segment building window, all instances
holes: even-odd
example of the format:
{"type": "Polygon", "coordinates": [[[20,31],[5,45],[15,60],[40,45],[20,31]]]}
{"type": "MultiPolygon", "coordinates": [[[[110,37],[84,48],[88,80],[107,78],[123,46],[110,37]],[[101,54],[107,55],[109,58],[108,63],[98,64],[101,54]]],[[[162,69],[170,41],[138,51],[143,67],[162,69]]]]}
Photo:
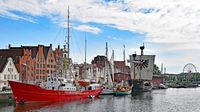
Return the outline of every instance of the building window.
{"type": "Polygon", "coordinates": [[[36,80],[37,79],[40,77],[36,76],[36,80]]]}
{"type": "Polygon", "coordinates": [[[47,70],[48,75],[49,74],[49,70],[47,70]]]}
{"type": "Polygon", "coordinates": [[[36,70],[36,74],[39,74],[39,70],[36,70]]]}
{"type": "Polygon", "coordinates": [[[45,70],[44,69],[42,74],[45,74],[45,70]]]}
{"type": "Polygon", "coordinates": [[[6,79],[6,73],[4,76],[4,79],[6,79]]]}
{"type": "Polygon", "coordinates": [[[10,79],[10,75],[8,75],[8,79],[10,79]]]}
{"type": "Polygon", "coordinates": [[[11,75],[11,79],[13,79],[13,75],[11,75]]]}
{"type": "Polygon", "coordinates": [[[45,80],[45,76],[43,76],[43,80],[45,80]]]}
{"type": "Polygon", "coordinates": [[[17,79],[16,75],[14,75],[14,79],[17,79]]]}
{"type": "Polygon", "coordinates": [[[37,63],[36,68],[39,68],[39,64],[38,65],[37,63]]]}

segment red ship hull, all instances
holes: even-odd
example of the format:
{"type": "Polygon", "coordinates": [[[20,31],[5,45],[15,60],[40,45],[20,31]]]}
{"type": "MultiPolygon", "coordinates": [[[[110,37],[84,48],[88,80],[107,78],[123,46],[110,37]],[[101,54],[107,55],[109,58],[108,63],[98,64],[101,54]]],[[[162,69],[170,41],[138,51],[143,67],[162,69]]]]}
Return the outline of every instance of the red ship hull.
{"type": "Polygon", "coordinates": [[[54,90],[50,90],[44,89],[39,86],[30,84],[27,84],[19,82],[12,81],[8,81],[10,85],[13,92],[14,97],[17,103],[24,102],[22,103],[40,102],[56,101],[60,101],[77,100],[87,98],[92,96],[96,97],[101,93],[103,89],[101,88],[94,90],[75,91],[70,91],[54,90]]]}

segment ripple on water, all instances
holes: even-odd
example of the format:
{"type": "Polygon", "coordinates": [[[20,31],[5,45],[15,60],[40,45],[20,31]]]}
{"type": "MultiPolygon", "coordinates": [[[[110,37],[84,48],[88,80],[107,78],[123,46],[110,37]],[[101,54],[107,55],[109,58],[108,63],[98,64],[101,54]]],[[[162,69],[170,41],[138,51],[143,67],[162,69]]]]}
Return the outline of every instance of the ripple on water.
{"type": "Polygon", "coordinates": [[[17,111],[15,112],[29,111],[34,112],[32,111],[41,112],[200,112],[200,88],[186,88],[182,89],[171,88],[164,90],[153,90],[152,92],[148,92],[132,96],[131,95],[119,97],[109,96],[100,96],[100,98],[96,99],[88,99],[79,101],[65,102],[58,102],[51,104],[50,103],[44,104],[34,104],[16,105],[5,103],[1,103],[0,106],[0,112],[8,112],[17,111]]]}

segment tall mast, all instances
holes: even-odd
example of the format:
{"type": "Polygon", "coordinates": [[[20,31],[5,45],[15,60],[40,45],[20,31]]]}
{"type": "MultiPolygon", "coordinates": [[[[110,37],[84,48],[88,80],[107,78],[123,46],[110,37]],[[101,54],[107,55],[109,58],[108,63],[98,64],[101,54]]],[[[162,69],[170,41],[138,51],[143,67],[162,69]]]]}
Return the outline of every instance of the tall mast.
{"type": "Polygon", "coordinates": [[[125,54],[125,45],[123,45],[123,60],[126,66],[125,54]]]}
{"type": "Polygon", "coordinates": [[[108,83],[108,70],[107,72],[108,67],[107,63],[108,59],[108,52],[107,41],[106,43],[106,52],[105,53],[106,57],[105,61],[104,74],[104,79],[105,83],[108,83]]]}
{"type": "Polygon", "coordinates": [[[85,34],[85,65],[86,63],[86,57],[87,51],[86,53],[87,47],[87,43],[86,36],[86,32],[85,34]]]}
{"type": "Polygon", "coordinates": [[[108,58],[108,46],[106,41],[106,51],[105,55],[106,53],[106,58],[108,58]]]}
{"type": "Polygon", "coordinates": [[[67,78],[68,78],[67,73],[69,69],[70,62],[69,55],[69,42],[70,44],[69,39],[69,6],[68,8],[68,18],[67,23],[68,21],[68,27],[66,32],[67,34],[65,37],[65,41],[63,53],[63,72],[62,70],[63,74],[62,75],[64,74],[64,77],[67,78]]]}
{"type": "Polygon", "coordinates": [[[69,57],[69,46],[70,48],[69,41],[70,41],[69,38],[70,37],[69,32],[69,6],[68,9],[68,59],[69,57]]]}

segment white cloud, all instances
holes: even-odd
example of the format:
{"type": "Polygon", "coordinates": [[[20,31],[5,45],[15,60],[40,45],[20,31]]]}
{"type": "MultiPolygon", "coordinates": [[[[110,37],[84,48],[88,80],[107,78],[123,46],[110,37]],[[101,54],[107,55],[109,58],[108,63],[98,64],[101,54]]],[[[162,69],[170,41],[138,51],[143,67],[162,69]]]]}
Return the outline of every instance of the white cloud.
{"type": "Polygon", "coordinates": [[[114,40],[120,41],[124,40],[122,38],[114,36],[109,36],[106,38],[114,40]]]}
{"type": "MultiPolygon", "coordinates": [[[[200,29],[200,6],[199,8],[200,0],[187,1],[189,0],[167,0],[163,1],[159,0],[148,0],[150,1],[142,0],[122,0],[107,2],[98,2],[95,0],[75,0],[43,0],[45,1],[37,0],[7,0],[5,1],[1,1],[0,4],[1,15],[6,16],[13,18],[13,15],[18,16],[18,18],[24,19],[23,15],[18,15],[11,11],[16,11],[31,15],[32,16],[46,16],[51,18],[53,22],[60,24],[65,24],[67,16],[67,11],[68,5],[70,8],[70,14],[71,19],[84,23],[91,22],[95,23],[106,24],[110,26],[121,30],[125,30],[138,32],[143,34],[145,33],[147,37],[146,40],[147,42],[160,43],[169,43],[180,42],[178,43],[187,42],[200,42],[200,32],[197,30],[200,29]],[[11,14],[1,13],[3,12],[8,12],[11,14]]],[[[86,29],[90,29],[91,27],[79,26],[86,29]]]]}
{"type": "Polygon", "coordinates": [[[101,32],[101,30],[99,28],[95,27],[93,27],[85,25],[80,25],[76,27],[74,27],[74,29],[82,31],[91,32],[89,33],[97,34],[101,32]]]}
{"type": "MultiPolygon", "coordinates": [[[[151,44],[152,49],[154,49],[158,56],[158,60],[161,62],[165,61],[168,65],[172,66],[176,60],[176,65],[182,65],[186,63],[181,60],[198,62],[198,55],[191,55],[193,54],[197,54],[195,50],[199,50],[200,36],[200,10],[199,3],[200,5],[200,0],[134,0],[118,0],[114,2],[112,1],[109,2],[93,0],[28,0],[0,0],[0,16],[6,17],[10,17],[12,19],[18,20],[20,19],[32,22],[38,21],[33,18],[35,16],[45,16],[50,18],[53,22],[62,26],[65,26],[67,18],[67,11],[68,5],[70,8],[70,19],[74,21],[82,22],[83,24],[92,23],[106,24],[108,26],[122,30],[132,31],[138,33],[145,34],[145,41],[151,44]],[[162,57],[162,54],[170,54],[172,53],[176,53],[178,59],[170,58],[166,58],[162,57]],[[27,16],[20,15],[16,12],[24,13],[27,16]],[[190,60],[189,58],[193,58],[195,60],[190,60]],[[159,58],[159,54],[161,58],[159,58]]],[[[75,28],[79,30],[86,31],[96,34],[100,33],[102,31],[98,28],[84,25],[81,25],[75,28]]]]}

